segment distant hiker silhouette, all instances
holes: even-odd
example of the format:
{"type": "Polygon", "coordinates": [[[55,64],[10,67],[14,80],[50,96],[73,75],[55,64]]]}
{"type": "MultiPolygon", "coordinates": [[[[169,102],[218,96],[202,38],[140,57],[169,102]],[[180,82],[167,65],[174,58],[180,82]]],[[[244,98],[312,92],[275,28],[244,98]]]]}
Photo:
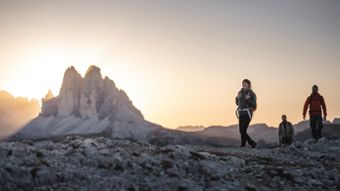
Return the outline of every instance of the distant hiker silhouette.
{"type": "Polygon", "coordinates": [[[325,102],[323,96],[321,96],[318,92],[318,87],[319,86],[315,85],[312,88],[312,93],[307,99],[305,102],[303,110],[303,119],[307,118],[306,117],[306,113],[309,105],[310,124],[312,136],[317,142],[322,136],[321,131],[323,127],[322,117],[322,113],[323,113],[324,119],[325,121],[327,116],[327,111],[325,102]]]}
{"type": "Polygon", "coordinates": [[[295,132],[294,127],[291,122],[287,121],[287,117],[286,115],[282,115],[282,121],[279,126],[279,141],[281,145],[291,145],[294,140],[295,132]]]}
{"type": "Polygon", "coordinates": [[[253,116],[253,112],[257,109],[257,105],[256,94],[252,91],[251,87],[251,83],[249,79],[244,79],[242,82],[242,89],[239,91],[237,96],[235,100],[236,100],[236,104],[238,107],[236,111],[236,114],[239,120],[239,129],[241,136],[241,147],[245,147],[247,142],[251,147],[255,148],[256,144],[250,137],[247,133],[247,129],[253,116]]]}

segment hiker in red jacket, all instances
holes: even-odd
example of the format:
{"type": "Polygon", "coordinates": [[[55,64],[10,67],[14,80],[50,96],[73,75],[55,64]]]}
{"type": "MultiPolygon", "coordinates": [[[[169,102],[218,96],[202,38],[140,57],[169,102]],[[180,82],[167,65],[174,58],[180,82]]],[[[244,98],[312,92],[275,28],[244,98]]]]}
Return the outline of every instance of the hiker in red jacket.
{"type": "Polygon", "coordinates": [[[321,131],[323,127],[322,116],[322,112],[325,120],[326,120],[327,114],[326,105],[323,96],[321,96],[318,92],[318,86],[314,85],[312,89],[312,93],[307,99],[304,105],[303,114],[303,119],[307,118],[306,117],[306,113],[309,105],[310,124],[312,136],[317,142],[322,136],[321,135],[321,131]]]}

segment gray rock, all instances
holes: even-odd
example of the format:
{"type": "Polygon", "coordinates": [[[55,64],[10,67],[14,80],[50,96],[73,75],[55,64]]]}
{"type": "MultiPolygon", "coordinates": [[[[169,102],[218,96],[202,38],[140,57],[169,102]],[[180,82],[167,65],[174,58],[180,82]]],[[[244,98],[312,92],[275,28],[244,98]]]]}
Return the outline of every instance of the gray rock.
{"type": "Polygon", "coordinates": [[[303,142],[304,146],[311,146],[309,145],[313,144],[317,142],[313,139],[309,139],[305,141],[304,140],[304,144],[303,142]]]}
{"type": "Polygon", "coordinates": [[[317,141],[319,142],[317,143],[321,143],[322,144],[327,142],[327,139],[324,137],[323,137],[317,141]]]}
{"type": "Polygon", "coordinates": [[[34,166],[40,163],[40,162],[36,156],[34,155],[27,155],[29,156],[25,156],[23,159],[23,162],[25,166],[34,166]]]}
{"type": "Polygon", "coordinates": [[[308,151],[301,149],[294,145],[283,148],[246,149],[232,148],[218,148],[203,146],[177,145],[170,145],[163,147],[138,142],[110,139],[102,137],[90,138],[83,138],[75,136],[71,136],[57,142],[41,141],[30,144],[24,144],[20,142],[0,142],[0,190],[133,190],[163,190],[167,191],[178,190],[206,190],[210,191],[221,190],[304,190],[335,190],[339,189],[340,171],[340,165],[337,160],[340,156],[339,152],[333,152],[340,144],[340,140],[329,140],[318,144],[301,143],[308,151]]]}
{"type": "Polygon", "coordinates": [[[56,173],[57,172],[51,171],[47,168],[42,168],[44,169],[37,169],[35,173],[35,177],[34,177],[37,184],[44,185],[52,185],[58,182],[58,177],[56,173]]]}
{"type": "Polygon", "coordinates": [[[82,142],[84,141],[80,140],[76,139],[78,140],[74,140],[68,145],[70,145],[74,148],[78,148],[84,143],[82,142]]]}
{"type": "Polygon", "coordinates": [[[297,141],[292,144],[295,145],[296,148],[302,148],[303,147],[303,143],[301,141],[297,141]]]}

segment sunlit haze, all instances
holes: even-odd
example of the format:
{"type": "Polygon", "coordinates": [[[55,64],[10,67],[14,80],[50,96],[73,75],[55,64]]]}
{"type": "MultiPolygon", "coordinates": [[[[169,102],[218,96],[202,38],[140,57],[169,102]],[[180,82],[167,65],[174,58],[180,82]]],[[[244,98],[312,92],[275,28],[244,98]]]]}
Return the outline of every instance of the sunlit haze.
{"type": "Polygon", "coordinates": [[[312,85],[317,84],[326,101],[330,120],[340,116],[340,21],[340,1],[292,1],[195,1],[191,0],[155,1],[74,1],[70,0],[48,1],[25,1],[0,0],[0,90],[5,90],[16,96],[25,96],[40,100],[50,88],[56,96],[62,83],[64,71],[72,64],[83,76],[90,65],[96,65],[101,68],[102,74],[114,80],[117,86],[127,92],[134,105],[141,110],[147,120],[172,128],[184,125],[228,125],[237,123],[235,112],[236,107],[234,99],[244,78],[249,78],[258,97],[258,106],[253,123],[265,123],[275,126],[279,123],[281,114],[287,114],[289,120],[295,123],[302,120],[302,109],[305,99],[311,92],[312,85]]]}

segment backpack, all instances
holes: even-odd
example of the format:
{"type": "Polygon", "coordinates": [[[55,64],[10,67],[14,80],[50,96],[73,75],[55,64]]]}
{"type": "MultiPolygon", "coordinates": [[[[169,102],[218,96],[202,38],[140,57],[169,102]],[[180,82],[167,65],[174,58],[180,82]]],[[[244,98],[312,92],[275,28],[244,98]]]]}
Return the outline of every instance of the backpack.
{"type": "Polygon", "coordinates": [[[255,100],[253,101],[255,101],[255,105],[252,105],[250,108],[251,111],[254,112],[256,111],[257,107],[257,98],[255,93],[251,90],[250,90],[248,94],[250,97],[250,93],[254,93],[253,94],[255,100]]]}

